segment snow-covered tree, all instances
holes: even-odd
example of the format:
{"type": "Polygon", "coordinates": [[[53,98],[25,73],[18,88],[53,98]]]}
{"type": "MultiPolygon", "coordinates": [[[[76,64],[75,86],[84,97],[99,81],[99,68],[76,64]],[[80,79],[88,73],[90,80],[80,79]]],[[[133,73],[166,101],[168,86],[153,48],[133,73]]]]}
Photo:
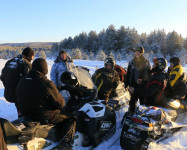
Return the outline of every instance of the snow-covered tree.
{"type": "Polygon", "coordinates": [[[106,55],[103,50],[100,50],[96,57],[97,60],[102,60],[103,62],[106,58],[106,55]]]}
{"type": "Polygon", "coordinates": [[[40,58],[46,59],[46,55],[44,51],[39,51],[37,56],[40,58]]]}
{"type": "Polygon", "coordinates": [[[72,49],[72,58],[75,59],[82,59],[82,54],[80,49],[76,48],[77,49],[72,49]]]}
{"type": "Polygon", "coordinates": [[[177,32],[173,31],[174,32],[168,33],[166,41],[167,47],[167,53],[168,53],[172,56],[176,54],[174,53],[179,53],[181,51],[183,43],[183,38],[182,40],[181,34],[180,36],[177,32]]]}

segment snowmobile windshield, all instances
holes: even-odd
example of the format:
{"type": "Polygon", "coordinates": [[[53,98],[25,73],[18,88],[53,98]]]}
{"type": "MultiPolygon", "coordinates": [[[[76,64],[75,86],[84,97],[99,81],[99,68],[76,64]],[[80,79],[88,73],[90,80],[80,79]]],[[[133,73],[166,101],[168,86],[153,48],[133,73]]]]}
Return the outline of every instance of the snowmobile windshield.
{"type": "Polygon", "coordinates": [[[83,68],[79,66],[78,67],[72,68],[70,71],[74,73],[76,76],[78,80],[80,86],[83,86],[87,88],[88,89],[96,89],[96,87],[93,82],[90,73],[89,75],[89,71],[84,68],[83,68]]]}

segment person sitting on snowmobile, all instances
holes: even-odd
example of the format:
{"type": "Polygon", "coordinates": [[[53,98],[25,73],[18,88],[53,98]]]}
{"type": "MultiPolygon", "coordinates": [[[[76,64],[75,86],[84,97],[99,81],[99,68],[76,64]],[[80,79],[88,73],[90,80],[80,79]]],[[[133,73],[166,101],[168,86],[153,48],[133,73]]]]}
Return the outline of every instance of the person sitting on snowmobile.
{"type": "Polygon", "coordinates": [[[186,94],[187,94],[186,81],[186,74],[181,64],[181,62],[179,58],[177,57],[174,57],[170,58],[170,66],[168,67],[168,71],[167,73],[169,78],[167,84],[165,91],[165,95],[168,97],[175,99],[182,100],[184,99],[186,94]]]}
{"type": "MultiPolygon", "coordinates": [[[[130,93],[138,96],[142,96],[144,98],[142,102],[139,102],[142,104],[155,106],[162,105],[163,101],[161,100],[165,97],[164,96],[163,92],[166,85],[166,78],[165,71],[164,71],[167,65],[167,60],[163,58],[155,58],[153,59],[153,63],[154,63],[151,71],[152,75],[150,80],[148,82],[143,88],[133,87],[129,87],[129,89],[130,93]]],[[[134,113],[133,111],[132,113],[134,113]]]]}
{"type": "MultiPolygon", "coordinates": [[[[150,73],[151,66],[149,61],[145,58],[143,54],[144,54],[144,48],[141,46],[134,49],[132,49],[134,53],[134,58],[129,62],[127,72],[126,80],[125,85],[126,90],[128,88],[126,87],[142,88],[144,84],[146,84],[148,80],[149,80],[151,76],[151,71],[150,73]]],[[[131,93],[131,96],[129,104],[129,110],[133,112],[134,112],[135,108],[135,104],[140,98],[140,104],[143,100],[143,97],[141,96],[136,95],[131,93]]]]}
{"type": "Polygon", "coordinates": [[[106,103],[108,103],[109,97],[112,91],[112,90],[116,89],[120,80],[119,76],[116,70],[114,69],[115,65],[115,61],[113,57],[107,57],[104,62],[104,67],[97,70],[95,72],[92,77],[93,82],[94,82],[98,89],[98,99],[105,100],[106,103]]]}
{"type": "Polygon", "coordinates": [[[46,75],[48,72],[48,68],[46,60],[41,58],[40,58],[33,60],[31,71],[26,76],[21,79],[17,87],[16,93],[18,102],[20,107],[20,109],[23,115],[29,118],[34,121],[40,122],[42,124],[55,124],[57,128],[57,135],[59,135],[58,139],[60,140],[60,144],[63,146],[71,146],[73,139],[76,124],[74,116],[67,114],[69,113],[64,113],[61,111],[64,107],[65,105],[65,101],[53,82],[47,79],[46,75]]]}
{"type": "Polygon", "coordinates": [[[78,109],[86,103],[96,100],[97,92],[96,86],[91,89],[89,89],[89,87],[84,86],[80,84],[77,77],[73,72],[69,71],[65,71],[61,76],[61,81],[63,86],[59,87],[59,90],[66,90],[68,91],[70,95],[70,99],[67,102],[67,110],[71,112],[77,111],[78,109]]]}

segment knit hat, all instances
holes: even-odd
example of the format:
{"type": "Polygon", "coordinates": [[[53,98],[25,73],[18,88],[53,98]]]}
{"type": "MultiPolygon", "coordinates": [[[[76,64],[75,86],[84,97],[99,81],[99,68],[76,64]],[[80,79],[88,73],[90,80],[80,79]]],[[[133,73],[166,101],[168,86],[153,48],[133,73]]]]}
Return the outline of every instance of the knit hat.
{"type": "Polygon", "coordinates": [[[66,54],[67,56],[67,53],[63,50],[62,49],[59,53],[59,57],[61,54],[66,54]]]}
{"type": "Polygon", "coordinates": [[[141,45],[140,47],[135,48],[137,49],[132,48],[133,52],[137,51],[141,53],[144,53],[144,49],[141,45]]]}
{"type": "Polygon", "coordinates": [[[175,67],[176,66],[179,65],[181,62],[179,58],[177,57],[174,57],[170,58],[170,63],[173,63],[175,67]]]}
{"type": "Polygon", "coordinates": [[[31,61],[31,57],[34,56],[34,52],[33,49],[29,48],[31,47],[26,47],[22,52],[22,56],[23,54],[26,58],[27,59],[30,61],[31,61]]]}
{"type": "Polygon", "coordinates": [[[38,71],[44,74],[45,76],[48,72],[48,66],[46,60],[42,58],[38,58],[34,60],[32,64],[32,71],[38,71]]]}

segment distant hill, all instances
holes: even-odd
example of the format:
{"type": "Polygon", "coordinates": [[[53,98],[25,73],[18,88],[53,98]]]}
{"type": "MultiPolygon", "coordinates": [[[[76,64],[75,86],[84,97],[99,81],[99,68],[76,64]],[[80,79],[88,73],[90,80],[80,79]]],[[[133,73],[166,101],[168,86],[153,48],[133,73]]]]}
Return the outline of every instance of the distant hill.
{"type": "Polygon", "coordinates": [[[30,42],[28,43],[4,43],[0,44],[0,46],[35,46],[33,47],[40,45],[52,45],[57,42],[30,42]]]}
{"type": "Polygon", "coordinates": [[[16,50],[21,50],[25,48],[26,47],[30,47],[34,50],[36,51],[40,50],[39,51],[43,50],[46,51],[50,50],[53,44],[57,42],[30,42],[28,43],[6,43],[0,44],[0,51],[7,50],[11,50],[9,51],[16,50]]]}

